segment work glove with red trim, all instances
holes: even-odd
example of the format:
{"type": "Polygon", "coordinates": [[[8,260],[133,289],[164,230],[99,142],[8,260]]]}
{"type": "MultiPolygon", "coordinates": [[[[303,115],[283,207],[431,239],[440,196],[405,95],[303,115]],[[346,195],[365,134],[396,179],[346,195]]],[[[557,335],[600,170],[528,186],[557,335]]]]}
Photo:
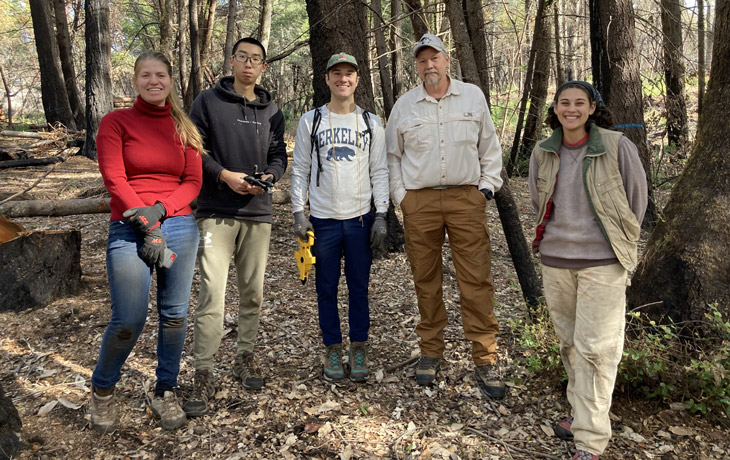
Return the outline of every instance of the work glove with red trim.
{"type": "Polygon", "coordinates": [[[147,234],[153,229],[159,226],[160,220],[166,215],[166,211],[164,205],[158,201],[154,206],[130,208],[123,213],[123,216],[129,218],[130,223],[137,232],[141,234],[147,234]]]}

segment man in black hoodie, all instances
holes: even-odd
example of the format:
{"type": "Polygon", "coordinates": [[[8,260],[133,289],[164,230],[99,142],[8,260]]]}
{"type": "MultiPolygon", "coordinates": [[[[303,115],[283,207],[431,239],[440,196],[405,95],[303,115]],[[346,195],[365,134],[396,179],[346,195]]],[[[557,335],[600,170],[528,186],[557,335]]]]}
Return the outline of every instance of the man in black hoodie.
{"type": "Polygon", "coordinates": [[[214,357],[220,346],[224,321],[225,290],[231,255],[236,266],[239,295],[237,350],[233,370],[246,389],[259,390],[263,385],[263,378],[255,363],[253,354],[259,323],[259,314],[263,297],[264,274],[267,260],[272,222],[271,196],[263,188],[249,183],[244,178],[258,172],[263,174],[259,179],[275,182],[285,173],[287,162],[284,139],[284,117],[267,90],[255,83],[267,67],[265,49],[257,39],[244,38],[237,41],[229,58],[234,75],[221,78],[214,88],[201,92],[193,103],[190,116],[201,132],[208,155],[203,155],[203,186],[197,201],[196,215],[201,237],[198,253],[200,273],[200,290],[195,314],[193,351],[196,371],[193,394],[183,407],[188,416],[204,415],[207,411],[208,400],[215,394],[213,375],[214,357]]]}

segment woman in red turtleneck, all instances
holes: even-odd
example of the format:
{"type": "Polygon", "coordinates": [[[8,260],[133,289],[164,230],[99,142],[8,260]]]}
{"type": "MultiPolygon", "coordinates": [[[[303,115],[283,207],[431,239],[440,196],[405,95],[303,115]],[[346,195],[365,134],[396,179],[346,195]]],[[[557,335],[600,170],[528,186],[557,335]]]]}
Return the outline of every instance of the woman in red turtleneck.
{"type": "Polygon", "coordinates": [[[165,429],[174,429],[185,424],[186,418],[174,394],[185,337],[187,312],[199,235],[190,204],[198,195],[202,182],[201,155],[204,151],[200,134],[179,106],[174,90],[171,63],[161,52],[149,51],[139,56],[135,62],[134,83],[139,95],[132,108],[109,113],[102,119],[97,136],[98,163],[105,185],[111,196],[111,218],[107,251],[107,268],[111,299],[111,320],[104,334],[97,365],[92,376],[91,427],[103,432],[115,430],[119,419],[113,388],[121,377],[121,368],[132,350],[146,321],[152,275],[157,272],[157,308],[159,316],[157,380],[150,407],[165,429]]]}

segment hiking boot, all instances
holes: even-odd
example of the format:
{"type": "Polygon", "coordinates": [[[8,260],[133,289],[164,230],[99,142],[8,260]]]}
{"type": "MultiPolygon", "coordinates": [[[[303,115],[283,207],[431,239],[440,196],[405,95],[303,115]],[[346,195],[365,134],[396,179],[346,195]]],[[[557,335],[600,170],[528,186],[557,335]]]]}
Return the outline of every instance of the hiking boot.
{"type": "Polygon", "coordinates": [[[181,407],[174,392],[166,390],[163,396],[154,395],[150,404],[150,409],[155,416],[160,419],[161,427],[166,430],[174,430],[186,424],[187,420],[186,414],[181,407]]]}
{"type": "Polygon", "coordinates": [[[345,374],[342,362],[342,344],[338,343],[326,347],[325,354],[325,361],[323,367],[323,375],[326,380],[333,381],[339,381],[343,379],[345,374]]]}
{"type": "Polygon", "coordinates": [[[571,428],[573,420],[572,416],[563,419],[555,425],[553,427],[554,432],[555,436],[560,439],[568,441],[572,441],[574,438],[571,428]]]}
{"type": "Polygon", "coordinates": [[[115,430],[119,422],[119,416],[113,388],[110,394],[103,396],[97,395],[97,390],[92,385],[90,412],[90,425],[93,429],[102,433],[111,432],[115,430]]]}
{"type": "Polygon", "coordinates": [[[253,353],[249,352],[237,356],[234,363],[233,373],[241,380],[243,388],[249,390],[261,390],[264,384],[262,375],[253,357],[253,353]]]}
{"type": "Polygon", "coordinates": [[[434,358],[425,356],[421,356],[418,367],[415,373],[415,377],[417,385],[428,385],[434,382],[436,376],[440,369],[440,358],[434,358]]]}
{"type": "Polygon", "coordinates": [[[475,377],[482,393],[491,398],[497,399],[501,399],[505,396],[506,390],[506,386],[502,380],[502,372],[498,365],[485,365],[475,367],[475,377]]]}
{"type": "Polygon", "coordinates": [[[369,375],[369,371],[367,361],[367,342],[352,342],[349,351],[349,358],[350,372],[349,377],[352,382],[362,382],[366,381],[369,375]]]}
{"type": "Polygon", "coordinates": [[[207,413],[208,403],[211,398],[215,395],[215,387],[211,373],[207,370],[201,370],[195,372],[194,386],[192,394],[188,400],[183,405],[183,409],[186,415],[192,417],[202,416],[207,413]]]}
{"type": "Polygon", "coordinates": [[[599,456],[583,450],[577,450],[572,459],[573,460],[599,460],[599,456]]]}

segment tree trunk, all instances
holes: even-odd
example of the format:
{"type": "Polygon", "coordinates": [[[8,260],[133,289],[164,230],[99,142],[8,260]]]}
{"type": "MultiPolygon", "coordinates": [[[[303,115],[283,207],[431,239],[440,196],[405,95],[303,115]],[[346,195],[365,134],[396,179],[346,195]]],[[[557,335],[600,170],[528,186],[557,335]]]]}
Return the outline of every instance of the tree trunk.
{"type": "Polygon", "coordinates": [[[644,120],[642,90],[639,69],[639,59],[635,44],[635,29],[634,14],[631,0],[589,0],[590,12],[590,30],[593,78],[594,84],[602,96],[616,123],[615,129],[622,131],[637,147],[647,178],[649,200],[643,224],[645,228],[653,226],[657,219],[657,212],[654,200],[651,178],[651,159],[646,140],[646,132],[644,120]]]}
{"type": "Polygon", "coordinates": [[[85,4],[86,84],[86,137],[83,149],[83,155],[95,161],[97,157],[96,146],[96,136],[101,118],[113,109],[113,100],[111,80],[111,57],[109,17],[109,2],[102,0],[86,0],[85,4]]]}
{"type": "Polygon", "coordinates": [[[703,103],[705,88],[705,70],[706,65],[705,60],[705,29],[704,0],[700,0],[697,2],[698,10],[698,22],[697,26],[698,44],[698,120],[701,119],[704,104],[703,103]]]}
{"type": "Polygon", "coordinates": [[[235,29],[236,23],[237,5],[236,0],[229,0],[225,44],[222,71],[223,76],[229,75],[231,71],[230,59],[229,58],[233,53],[232,47],[234,43],[235,29]]]}
{"type": "Polygon", "coordinates": [[[666,103],[666,121],[668,140],[669,145],[680,147],[686,142],[688,133],[684,78],[685,74],[683,60],[683,54],[681,12],[680,0],[661,0],[661,11],[663,38],[664,66],[665,80],[667,90],[665,99],[666,103]]]}
{"type": "Polygon", "coordinates": [[[360,82],[355,93],[355,99],[357,104],[369,111],[374,113],[375,107],[367,55],[369,51],[366,33],[370,28],[367,19],[367,12],[365,4],[358,2],[351,2],[343,3],[337,0],[307,0],[307,10],[310,27],[310,37],[309,42],[312,59],[314,99],[314,106],[318,107],[329,101],[330,93],[325,81],[324,75],[328,59],[333,54],[339,52],[346,52],[353,55],[357,59],[359,66],[360,82]]]}
{"type": "Polygon", "coordinates": [[[404,73],[402,59],[402,54],[401,50],[402,42],[401,36],[403,31],[402,28],[402,20],[395,18],[400,18],[402,10],[400,0],[391,1],[391,17],[392,19],[390,39],[392,79],[391,87],[394,101],[401,95],[403,86],[401,78],[403,78],[404,73]]]}
{"type": "Polygon", "coordinates": [[[258,31],[259,40],[267,50],[269,44],[272,20],[273,0],[260,0],[261,12],[258,31]]]}
{"type": "Polygon", "coordinates": [[[1,65],[0,68],[0,78],[2,81],[4,89],[6,94],[7,104],[7,113],[8,125],[10,129],[13,129],[12,112],[12,98],[9,86],[4,72],[1,65]]]}
{"type": "Polygon", "coordinates": [[[395,100],[393,94],[391,70],[388,64],[388,49],[386,43],[384,27],[384,22],[382,18],[382,9],[381,0],[371,0],[371,6],[373,13],[373,23],[374,21],[376,47],[378,58],[378,68],[382,91],[383,105],[386,119],[390,114],[395,100]]]}
{"type": "MultiPolygon", "coordinates": [[[[503,168],[501,175],[503,180],[502,188],[496,193],[495,198],[501,222],[525,301],[532,312],[533,308],[537,306],[542,295],[539,281],[525,237],[520,222],[518,209],[511,192],[507,175],[503,168]]],[[[468,35],[464,37],[466,29],[464,25],[464,10],[459,0],[447,0],[447,9],[457,49],[462,63],[474,62],[473,49],[468,35]],[[464,33],[459,32],[460,28],[464,33]]],[[[462,66],[464,77],[479,84],[480,76],[485,69],[478,69],[473,65],[462,66]]]]}
{"type": "Polygon", "coordinates": [[[565,73],[563,65],[563,59],[561,42],[560,23],[559,19],[560,17],[560,0],[555,0],[553,4],[554,22],[555,59],[556,65],[556,87],[561,86],[565,81],[565,73]]]}
{"type": "Polygon", "coordinates": [[[186,112],[189,112],[193,101],[192,91],[189,91],[190,83],[190,75],[187,68],[188,46],[186,28],[188,24],[188,5],[185,0],[178,0],[178,67],[179,75],[180,93],[183,99],[183,105],[186,112]]]}
{"type": "Polygon", "coordinates": [[[78,86],[77,75],[74,66],[72,45],[69,34],[65,0],[53,0],[55,12],[56,36],[59,52],[61,67],[72,113],[77,128],[82,130],[85,125],[85,118],[78,86]]]}
{"type": "Polygon", "coordinates": [[[173,32],[172,23],[173,9],[172,5],[175,0],[158,0],[159,14],[159,27],[160,33],[159,50],[164,53],[170,58],[172,58],[172,54],[173,32]]]}
{"type": "Polygon", "coordinates": [[[475,58],[475,52],[467,25],[464,9],[460,0],[446,0],[446,13],[451,26],[451,33],[456,46],[456,54],[463,78],[463,81],[482,87],[482,83],[480,79],[480,75],[475,58]]]}
{"type": "Polygon", "coordinates": [[[489,89],[491,85],[489,72],[490,50],[486,38],[485,23],[481,0],[461,0],[464,7],[464,14],[469,37],[473,48],[474,57],[479,77],[479,85],[483,90],[487,103],[491,108],[491,99],[489,89]]]}
{"type": "Polygon", "coordinates": [[[20,433],[22,428],[22,423],[19,414],[10,397],[5,394],[2,385],[0,385],[0,459],[4,458],[7,459],[17,458],[23,445],[16,433],[20,433]]]}
{"type": "Polygon", "coordinates": [[[659,222],[651,235],[628,292],[629,305],[633,307],[650,304],[650,312],[656,315],[667,315],[675,321],[703,320],[709,305],[716,302],[726,321],[730,312],[730,225],[730,204],[726,198],[730,176],[730,158],[727,154],[727,147],[730,143],[730,132],[717,127],[727,126],[727,108],[730,100],[730,1],[720,0],[716,5],[715,36],[712,60],[712,73],[708,82],[704,113],[699,123],[698,133],[689,162],[672,191],[669,201],[664,210],[664,219],[659,222]]]}
{"type": "Polygon", "coordinates": [[[191,63],[190,76],[188,86],[185,97],[185,100],[193,101],[202,90],[201,44],[198,16],[198,8],[199,0],[189,0],[189,25],[190,41],[191,63]]]}
{"type": "Polygon", "coordinates": [[[71,129],[77,129],[70,105],[61,67],[58,48],[52,26],[50,5],[47,0],[30,0],[30,6],[41,77],[41,91],[46,121],[50,124],[60,123],[71,129]]]}
{"type": "MultiPolygon", "coordinates": [[[[216,0],[205,0],[204,4],[200,6],[202,9],[199,14],[200,53],[201,92],[203,88],[203,78],[210,59],[210,53],[215,19],[216,7],[217,3],[216,0]]],[[[210,85],[215,82],[210,81],[210,85]]]]}
{"type": "Polygon", "coordinates": [[[526,176],[529,168],[529,162],[532,151],[541,134],[545,110],[550,71],[551,38],[550,17],[546,7],[541,17],[538,13],[535,19],[534,43],[537,47],[536,52],[530,94],[530,104],[526,120],[524,133],[514,165],[517,176],[526,176]]]}
{"type": "MultiPolygon", "coordinates": [[[[523,90],[513,142],[508,163],[506,167],[507,176],[512,177],[518,154],[523,125],[527,108],[528,99],[531,92],[535,63],[538,52],[538,31],[536,30],[533,34],[531,47],[528,60],[523,90]]],[[[538,0],[535,24],[535,28],[541,27],[542,29],[543,25],[539,19],[545,17],[545,0],[538,0]]]]}
{"type": "Polygon", "coordinates": [[[429,27],[423,11],[421,0],[403,0],[409,11],[414,34],[415,41],[418,41],[422,36],[424,34],[429,32],[429,27]]]}

